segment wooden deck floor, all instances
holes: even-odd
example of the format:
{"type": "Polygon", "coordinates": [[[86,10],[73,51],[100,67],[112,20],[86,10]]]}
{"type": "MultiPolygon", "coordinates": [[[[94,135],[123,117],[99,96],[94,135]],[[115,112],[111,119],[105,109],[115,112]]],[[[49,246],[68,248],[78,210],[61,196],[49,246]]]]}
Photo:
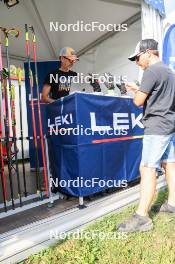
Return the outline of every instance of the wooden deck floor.
{"type": "MultiPolygon", "coordinates": [[[[49,217],[73,208],[77,207],[79,202],[78,198],[72,197],[67,198],[69,199],[60,199],[55,201],[53,207],[50,209],[46,203],[18,213],[0,219],[0,234],[4,233],[23,226],[45,219],[49,217]]],[[[30,169],[29,163],[26,163],[26,175],[27,189],[28,195],[36,195],[36,189],[35,172],[31,172],[30,169]]],[[[111,193],[119,191],[115,189],[113,190],[104,191],[101,193],[99,193],[92,196],[84,199],[85,205],[89,200],[94,201],[104,196],[112,194],[111,193]]],[[[17,183],[16,176],[15,174],[13,180],[14,194],[14,198],[16,199],[18,198],[17,183]]],[[[20,176],[22,195],[24,191],[22,173],[22,166],[20,163],[20,176]]],[[[0,210],[0,214],[4,211],[3,207],[2,192],[1,185],[0,188],[0,203],[1,207],[0,210]]],[[[7,170],[6,169],[7,179],[7,183],[8,201],[10,201],[10,197],[9,182],[7,170]]],[[[27,200],[27,204],[32,203],[34,204],[37,200],[38,202],[40,198],[36,198],[36,199],[28,201],[27,200]]],[[[136,185],[136,182],[132,184],[136,185]]],[[[26,204],[24,201],[23,205],[26,204]]],[[[12,208],[7,208],[10,209],[12,208]]]]}
{"type": "Polygon", "coordinates": [[[62,212],[75,207],[78,205],[78,199],[76,198],[70,198],[67,200],[62,200],[64,199],[57,200],[54,202],[54,206],[51,208],[48,207],[48,204],[45,204],[32,208],[16,214],[0,219],[0,234],[4,233],[23,226],[27,225],[32,223],[46,218],[62,212]]]}

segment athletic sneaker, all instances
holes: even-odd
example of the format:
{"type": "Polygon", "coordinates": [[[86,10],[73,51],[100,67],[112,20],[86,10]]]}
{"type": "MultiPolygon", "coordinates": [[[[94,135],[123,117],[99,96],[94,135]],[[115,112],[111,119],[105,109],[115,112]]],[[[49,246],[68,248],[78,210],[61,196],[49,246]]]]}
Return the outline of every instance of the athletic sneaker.
{"type": "Polygon", "coordinates": [[[117,231],[124,232],[133,232],[142,231],[142,232],[151,230],[152,228],[153,230],[153,223],[151,219],[149,217],[145,216],[138,215],[137,213],[134,213],[129,219],[122,223],[117,226],[117,231]]]}
{"type": "Polygon", "coordinates": [[[165,212],[175,214],[175,207],[172,206],[168,204],[167,200],[163,205],[162,203],[162,205],[159,212],[165,212]]]}

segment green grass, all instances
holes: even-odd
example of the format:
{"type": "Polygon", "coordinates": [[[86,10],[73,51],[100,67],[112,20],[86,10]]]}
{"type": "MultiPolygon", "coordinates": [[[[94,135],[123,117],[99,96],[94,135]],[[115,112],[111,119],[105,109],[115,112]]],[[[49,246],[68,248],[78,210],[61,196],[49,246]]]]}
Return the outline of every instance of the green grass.
{"type": "MultiPolygon", "coordinates": [[[[79,239],[73,239],[71,238],[63,241],[55,246],[50,248],[30,257],[22,263],[27,264],[101,264],[170,264],[175,264],[175,217],[169,214],[158,214],[153,211],[150,213],[154,223],[154,230],[144,233],[140,233],[128,234],[124,239],[100,239],[99,237],[86,239],[85,238],[79,239]]],[[[117,234],[115,230],[117,224],[121,222],[131,215],[135,211],[135,206],[131,206],[119,213],[109,215],[95,222],[82,231],[85,232],[106,232],[104,233],[112,232],[112,234],[117,234]]],[[[167,192],[161,191],[160,190],[155,201],[155,208],[159,207],[167,197],[167,192]]]]}

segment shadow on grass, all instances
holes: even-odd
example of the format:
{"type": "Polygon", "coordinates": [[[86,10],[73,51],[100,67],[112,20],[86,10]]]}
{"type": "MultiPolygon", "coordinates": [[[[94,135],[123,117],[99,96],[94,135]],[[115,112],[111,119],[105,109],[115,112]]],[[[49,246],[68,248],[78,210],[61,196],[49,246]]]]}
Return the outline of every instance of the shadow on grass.
{"type": "Polygon", "coordinates": [[[161,206],[165,201],[166,199],[167,201],[168,196],[168,192],[167,188],[158,192],[157,197],[151,208],[150,212],[150,216],[153,218],[157,213],[158,215],[161,206]]]}

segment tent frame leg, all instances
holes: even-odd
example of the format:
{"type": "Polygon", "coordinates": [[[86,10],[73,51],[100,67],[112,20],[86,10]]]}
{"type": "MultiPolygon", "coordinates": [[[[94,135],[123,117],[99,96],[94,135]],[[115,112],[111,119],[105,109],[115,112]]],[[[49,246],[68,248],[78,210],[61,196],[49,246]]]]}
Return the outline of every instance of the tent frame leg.
{"type": "Polygon", "coordinates": [[[79,199],[79,203],[78,207],[79,209],[83,209],[87,207],[88,206],[84,205],[84,200],[82,196],[80,196],[79,199]]]}

